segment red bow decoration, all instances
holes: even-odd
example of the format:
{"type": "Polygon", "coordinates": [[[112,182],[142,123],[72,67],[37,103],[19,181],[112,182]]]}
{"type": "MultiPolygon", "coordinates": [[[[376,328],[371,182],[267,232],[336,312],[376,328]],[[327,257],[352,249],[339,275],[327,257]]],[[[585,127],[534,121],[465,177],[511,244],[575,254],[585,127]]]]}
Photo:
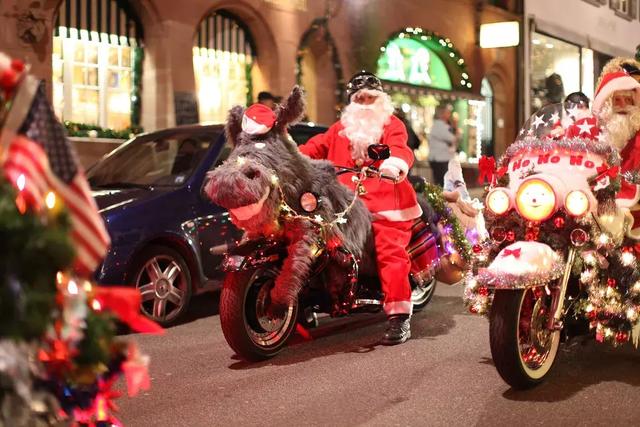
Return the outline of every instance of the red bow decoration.
{"type": "Polygon", "coordinates": [[[596,182],[606,177],[614,178],[618,175],[619,171],[619,166],[611,167],[610,167],[605,163],[604,162],[601,166],[597,167],[596,171],[598,172],[598,176],[596,178],[596,182]]]}
{"type": "Polygon", "coordinates": [[[94,286],[95,298],[100,304],[101,310],[109,310],[118,316],[119,319],[125,323],[135,331],[139,332],[155,334],[160,334],[164,333],[164,329],[156,323],[140,314],[140,305],[141,297],[139,292],[136,288],[120,287],[108,287],[94,286]]]}
{"type": "Polygon", "coordinates": [[[478,164],[479,168],[479,172],[478,183],[483,184],[487,180],[492,183],[493,179],[496,170],[496,164],[495,159],[491,156],[486,156],[482,155],[480,159],[478,164]]]}
{"type": "Polygon", "coordinates": [[[503,252],[502,257],[513,256],[516,258],[519,258],[521,253],[521,248],[511,249],[506,248],[503,252]]]}

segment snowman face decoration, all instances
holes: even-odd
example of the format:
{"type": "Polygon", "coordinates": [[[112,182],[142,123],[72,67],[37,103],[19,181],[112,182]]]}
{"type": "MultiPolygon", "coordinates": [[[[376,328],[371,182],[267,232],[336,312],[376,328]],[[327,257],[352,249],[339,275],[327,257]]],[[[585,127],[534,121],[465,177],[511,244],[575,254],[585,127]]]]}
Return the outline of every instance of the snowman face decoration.
{"type": "Polygon", "coordinates": [[[516,199],[516,206],[519,213],[527,220],[538,222],[548,219],[553,213],[556,207],[556,196],[550,184],[541,179],[535,178],[526,180],[522,183],[517,192],[516,199]]]}

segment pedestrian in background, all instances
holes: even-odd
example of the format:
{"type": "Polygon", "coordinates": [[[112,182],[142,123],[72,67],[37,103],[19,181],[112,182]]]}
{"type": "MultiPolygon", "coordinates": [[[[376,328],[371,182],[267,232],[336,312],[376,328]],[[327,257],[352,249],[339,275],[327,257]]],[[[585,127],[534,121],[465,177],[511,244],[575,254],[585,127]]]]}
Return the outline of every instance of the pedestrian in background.
{"type": "Polygon", "coordinates": [[[281,98],[275,96],[269,92],[265,91],[261,91],[258,95],[257,100],[258,103],[266,106],[273,110],[278,102],[278,98],[281,98]]]}
{"type": "Polygon", "coordinates": [[[458,141],[456,135],[451,131],[450,122],[452,112],[449,105],[439,105],[436,109],[434,117],[434,121],[428,138],[429,144],[429,160],[433,175],[434,183],[441,186],[444,184],[444,176],[447,171],[448,163],[455,155],[458,141]]]}

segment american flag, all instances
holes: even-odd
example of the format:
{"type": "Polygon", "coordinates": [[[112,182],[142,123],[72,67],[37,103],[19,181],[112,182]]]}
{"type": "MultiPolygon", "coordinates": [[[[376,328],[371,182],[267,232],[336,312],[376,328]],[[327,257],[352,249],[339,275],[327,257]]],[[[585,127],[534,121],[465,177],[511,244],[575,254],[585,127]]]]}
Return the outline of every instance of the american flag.
{"type": "Polygon", "coordinates": [[[62,125],[57,119],[52,108],[45,95],[44,85],[40,84],[33,97],[25,119],[9,146],[3,166],[6,177],[34,203],[36,208],[42,205],[50,192],[63,201],[68,211],[71,222],[71,238],[76,250],[75,270],[85,275],[92,273],[102,260],[111,243],[85,177],[81,169],[62,125]]]}

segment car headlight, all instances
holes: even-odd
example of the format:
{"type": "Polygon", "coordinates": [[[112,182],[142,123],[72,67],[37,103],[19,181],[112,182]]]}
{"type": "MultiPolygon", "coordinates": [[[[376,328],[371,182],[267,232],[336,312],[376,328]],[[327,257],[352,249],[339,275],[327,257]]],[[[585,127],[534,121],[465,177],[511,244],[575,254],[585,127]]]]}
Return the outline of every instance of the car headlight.
{"type": "Polygon", "coordinates": [[[509,193],[505,189],[501,188],[496,188],[489,193],[486,198],[486,206],[493,214],[497,215],[501,215],[505,213],[510,209],[511,205],[511,198],[509,193]]]}
{"type": "Polygon", "coordinates": [[[586,193],[580,190],[575,190],[568,193],[565,199],[565,208],[569,214],[575,217],[579,217],[585,215],[589,211],[590,205],[589,199],[586,193]]]}
{"type": "Polygon", "coordinates": [[[542,221],[547,219],[554,213],[556,206],[556,196],[551,185],[542,179],[534,178],[523,181],[516,194],[516,207],[519,213],[526,219],[532,221],[542,221]]]}

